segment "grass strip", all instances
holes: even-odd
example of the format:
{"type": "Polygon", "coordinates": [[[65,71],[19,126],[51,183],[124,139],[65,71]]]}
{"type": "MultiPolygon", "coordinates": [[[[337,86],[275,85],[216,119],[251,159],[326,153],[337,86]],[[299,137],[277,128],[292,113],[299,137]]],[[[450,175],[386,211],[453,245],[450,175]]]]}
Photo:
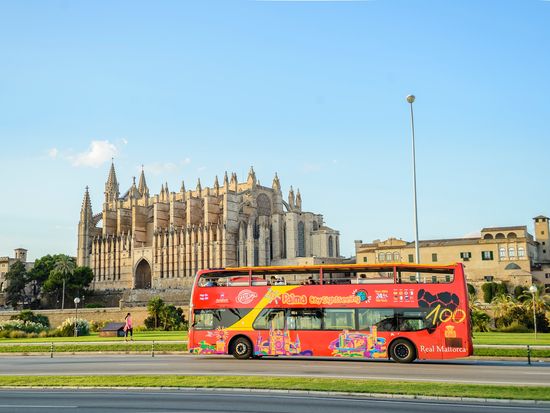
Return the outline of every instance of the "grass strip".
{"type": "MultiPolygon", "coordinates": [[[[474,348],[474,356],[499,357],[512,357],[527,358],[527,349],[518,349],[510,348],[512,349],[502,348],[474,348]]],[[[550,358],[550,350],[537,350],[533,349],[531,352],[531,357],[540,358],[550,358]]]]}
{"type": "Polygon", "coordinates": [[[177,387],[222,388],[271,389],[284,390],[330,391],[347,392],[437,396],[529,400],[550,400],[550,392],[548,387],[538,386],[488,385],[471,384],[376,380],[304,378],[238,376],[190,376],[168,375],[132,376],[0,376],[0,386],[39,386],[50,387],[54,386],[103,387],[177,387]]]}
{"type": "MultiPolygon", "coordinates": [[[[133,343],[103,344],[102,345],[92,344],[78,344],[74,345],[68,344],[54,344],[54,353],[62,353],[71,352],[71,353],[84,352],[151,352],[152,348],[152,344],[139,344],[138,341],[133,343]]],[[[16,345],[4,346],[0,345],[0,353],[22,353],[51,352],[51,345],[16,345]]],[[[168,351],[172,352],[177,351],[187,351],[187,344],[177,344],[163,343],[154,345],[154,351],[159,352],[168,351]]]]}
{"type": "MultiPolygon", "coordinates": [[[[95,344],[79,344],[75,345],[67,344],[54,344],[54,353],[58,353],[99,352],[151,352],[151,344],[141,344],[137,342],[131,343],[95,344]]],[[[527,352],[525,349],[487,348],[474,348],[474,355],[484,357],[510,357],[527,358],[527,352]]],[[[50,345],[16,345],[4,346],[0,345],[0,353],[25,353],[50,352],[51,348],[50,345]]],[[[155,352],[161,352],[165,351],[174,352],[187,352],[187,344],[179,344],[161,343],[154,346],[155,352]]],[[[531,358],[550,358],[550,350],[531,350],[531,358]]]]}

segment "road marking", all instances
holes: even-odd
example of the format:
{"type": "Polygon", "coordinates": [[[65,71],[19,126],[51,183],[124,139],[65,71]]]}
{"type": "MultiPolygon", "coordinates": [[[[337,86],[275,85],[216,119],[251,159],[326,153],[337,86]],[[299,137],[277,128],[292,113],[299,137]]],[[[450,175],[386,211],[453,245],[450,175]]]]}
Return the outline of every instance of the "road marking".
{"type": "Polygon", "coordinates": [[[23,405],[17,404],[19,405],[0,405],[0,408],[15,408],[19,409],[24,408],[67,408],[74,409],[79,407],[77,405],[73,406],[63,405],[65,406],[57,405],[23,405]]]}

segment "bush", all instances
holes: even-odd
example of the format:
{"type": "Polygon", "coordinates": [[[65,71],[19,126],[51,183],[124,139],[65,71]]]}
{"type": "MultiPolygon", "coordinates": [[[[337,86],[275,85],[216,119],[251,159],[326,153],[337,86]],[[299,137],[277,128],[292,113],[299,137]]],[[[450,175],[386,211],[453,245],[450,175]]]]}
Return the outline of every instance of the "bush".
{"type": "Polygon", "coordinates": [[[98,303],[88,303],[83,307],[86,308],[91,308],[89,309],[98,308],[104,308],[105,306],[104,304],[98,303]]]}
{"type": "Polygon", "coordinates": [[[107,320],[103,321],[91,321],[90,324],[90,331],[93,332],[98,332],[102,329],[109,323],[113,322],[113,320],[107,320]]]}
{"type": "Polygon", "coordinates": [[[468,283],[467,286],[468,294],[471,295],[475,295],[476,293],[476,289],[472,284],[468,283]]]}
{"type": "Polygon", "coordinates": [[[486,313],[479,310],[475,310],[471,312],[472,328],[474,332],[489,332],[490,328],[491,317],[486,313]]]}
{"type": "Polygon", "coordinates": [[[61,325],[61,326],[56,329],[56,336],[63,337],[70,337],[74,336],[75,328],[75,321],[77,328],[78,336],[89,335],[90,331],[90,326],[88,321],[84,319],[76,319],[72,317],[65,320],[61,325]]]}
{"type": "Polygon", "coordinates": [[[526,326],[516,321],[514,321],[508,326],[503,327],[498,329],[497,331],[505,333],[525,333],[530,332],[530,329],[526,326]]]}
{"type": "Polygon", "coordinates": [[[487,282],[482,285],[483,298],[486,303],[490,303],[496,297],[501,295],[505,295],[509,292],[505,282],[498,283],[494,282],[487,282]]]}
{"type": "Polygon", "coordinates": [[[41,324],[45,328],[50,328],[50,323],[48,317],[40,314],[36,314],[29,310],[24,310],[9,319],[14,320],[20,320],[26,322],[31,322],[41,324]]]}
{"type": "Polygon", "coordinates": [[[24,321],[16,319],[17,320],[11,320],[3,322],[0,322],[0,332],[5,331],[10,332],[15,331],[19,331],[25,333],[39,333],[47,329],[42,324],[31,321],[24,321]]]}
{"type": "Polygon", "coordinates": [[[526,288],[524,286],[518,285],[516,286],[515,286],[513,290],[513,294],[516,299],[521,302],[525,301],[525,292],[526,288]]]}

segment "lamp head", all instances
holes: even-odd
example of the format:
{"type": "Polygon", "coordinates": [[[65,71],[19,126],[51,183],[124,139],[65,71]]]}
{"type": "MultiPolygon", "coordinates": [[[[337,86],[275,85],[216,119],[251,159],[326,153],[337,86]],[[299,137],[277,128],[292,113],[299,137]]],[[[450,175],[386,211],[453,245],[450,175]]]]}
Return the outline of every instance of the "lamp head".
{"type": "Polygon", "coordinates": [[[413,95],[408,95],[406,98],[407,102],[411,104],[415,101],[415,96],[413,95]]]}
{"type": "Polygon", "coordinates": [[[533,294],[537,292],[538,290],[536,286],[535,285],[531,285],[529,288],[529,292],[533,293],[533,294]]]}
{"type": "Polygon", "coordinates": [[[78,297],[74,298],[74,302],[75,304],[79,304],[80,303],[80,299],[81,298],[78,297]]]}

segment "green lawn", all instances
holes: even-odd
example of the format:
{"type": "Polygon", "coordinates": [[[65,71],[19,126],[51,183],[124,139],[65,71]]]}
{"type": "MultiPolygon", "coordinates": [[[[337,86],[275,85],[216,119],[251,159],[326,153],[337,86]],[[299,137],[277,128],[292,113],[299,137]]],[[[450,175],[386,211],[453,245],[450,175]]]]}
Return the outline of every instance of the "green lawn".
{"type": "Polygon", "coordinates": [[[474,345],[477,344],[506,345],[550,345],[550,333],[537,333],[537,340],[534,339],[534,333],[506,333],[490,332],[484,333],[476,332],[473,336],[474,345]]]}
{"type": "Polygon", "coordinates": [[[526,400],[550,400],[550,394],[549,387],[539,386],[506,386],[450,383],[428,383],[424,382],[345,379],[296,378],[280,377],[269,377],[233,376],[220,377],[216,376],[198,376],[153,375],[149,376],[13,376],[0,376],[0,386],[40,386],[119,387],[123,386],[138,387],[188,387],[211,388],[244,388],[350,392],[459,397],[465,397],[526,400]]]}
{"type": "MultiPolygon", "coordinates": [[[[105,342],[124,342],[124,338],[112,337],[99,337],[98,333],[92,333],[88,336],[76,337],[57,337],[35,338],[12,339],[6,338],[0,338],[0,344],[23,343],[66,342],[94,342],[98,341],[105,342]]],[[[134,341],[149,341],[153,340],[158,341],[184,341],[188,339],[188,335],[187,331],[145,331],[141,332],[134,332],[134,341]]]]}

